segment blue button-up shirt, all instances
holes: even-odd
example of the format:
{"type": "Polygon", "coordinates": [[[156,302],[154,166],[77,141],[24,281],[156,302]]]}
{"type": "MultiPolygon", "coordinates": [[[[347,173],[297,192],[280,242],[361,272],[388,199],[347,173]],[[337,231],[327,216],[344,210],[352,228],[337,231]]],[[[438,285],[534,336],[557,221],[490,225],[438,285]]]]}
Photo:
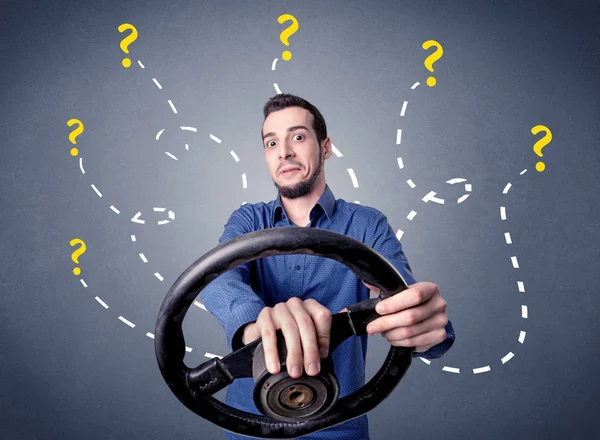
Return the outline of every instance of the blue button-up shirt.
{"type": "MultiPolygon", "coordinates": [[[[269,256],[239,266],[221,275],[204,288],[200,295],[201,300],[206,308],[224,328],[229,346],[234,350],[242,346],[243,326],[256,321],[261,310],[294,297],[302,299],[313,298],[335,314],[345,307],[369,298],[369,290],[351,270],[338,261],[325,257],[303,254],[269,256]]],[[[327,185],[325,191],[310,212],[310,224],[305,226],[335,231],[363,242],[386,258],[401,274],[409,286],[416,283],[400,243],[384,215],[377,209],[336,199],[327,185]]],[[[276,200],[266,203],[245,204],[233,212],[226,224],[219,243],[250,232],[274,227],[299,226],[288,220],[279,195],[276,200]]],[[[365,370],[368,335],[347,338],[331,355],[334,363],[334,370],[340,386],[340,399],[365,385],[365,370]]],[[[369,440],[367,416],[363,416],[303,437],[307,439],[369,440]]],[[[254,414],[260,414],[252,400],[254,382],[252,378],[236,379],[227,389],[226,404],[254,414]]],[[[447,337],[444,341],[425,352],[413,355],[429,359],[439,358],[453,345],[455,335],[452,325],[449,321],[446,326],[447,337]]],[[[227,439],[245,439],[249,438],[225,431],[227,439]]]]}

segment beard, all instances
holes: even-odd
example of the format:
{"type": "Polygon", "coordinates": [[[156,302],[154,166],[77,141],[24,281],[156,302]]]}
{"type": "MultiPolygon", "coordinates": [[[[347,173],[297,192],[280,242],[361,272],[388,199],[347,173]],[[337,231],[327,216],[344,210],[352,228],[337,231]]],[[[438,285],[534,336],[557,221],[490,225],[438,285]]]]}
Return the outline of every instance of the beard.
{"type": "Polygon", "coordinates": [[[319,163],[314,173],[305,180],[288,186],[284,186],[278,185],[274,179],[273,182],[278,191],[281,196],[289,199],[293,199],[304,196],[311,192],[315,186],[322,169],[324,160],[320,153],[319,156],[319,163]]]}

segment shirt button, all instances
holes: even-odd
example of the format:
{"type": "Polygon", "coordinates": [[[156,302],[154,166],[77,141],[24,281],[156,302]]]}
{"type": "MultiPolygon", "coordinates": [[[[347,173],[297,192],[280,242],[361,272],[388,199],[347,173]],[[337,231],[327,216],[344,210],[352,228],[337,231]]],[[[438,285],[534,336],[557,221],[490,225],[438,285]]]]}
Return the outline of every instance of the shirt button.
{"type": "Polygon", "coordinates": [[[300,270],[301,268],[302,267],[298,265],[294,268],[296,268],[296,270],[300,270]]]}

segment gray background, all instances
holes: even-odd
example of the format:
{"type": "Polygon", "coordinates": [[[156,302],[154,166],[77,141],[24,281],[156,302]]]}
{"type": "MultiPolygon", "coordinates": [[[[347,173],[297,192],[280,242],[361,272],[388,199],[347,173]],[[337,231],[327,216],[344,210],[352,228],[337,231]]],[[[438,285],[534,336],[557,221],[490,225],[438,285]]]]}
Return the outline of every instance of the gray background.
{"type": "MultiPolygon", "coordinates": [[[[315,1],[155,2],[3,2],[0,11],[1,146],[2,236],[0,318],[0,438],[101,439],[224,438],[220,429],[187,410],[169,391],[158,370],[151,338],[156,315],[168,288],[185,268],[215,245],[229,214],[243,202],[271,201],[276,194],[265,165],[259,135],[264,101],[276,93],[273,83],[314,103],[324,114],[334,145],[344,154],[325,163],[327,180],[336,197],[376,207],[386,214],[393,228],[404,231],[402,241],[416,278],[439,284],[458,338],[451,351],[429,365],[417,359],[391,397],[369,413],[371,438],[484,439],[591,438],[599,426],[598,261],[599,229],[598,126],[598,2],[453,2],[315,1]],[[434,64],[437,86],[427,87],[422,43],[432,38],[443,44],[444,56],[434,64]],[[289,39],[293,59],[270,66],[284,49],[278,15],[294,14],[300,27],[289,39]],[[546,171],[535,172],[533,125],[550,127],[554,139],[543,150],[546,171]],[[134,23],[140,34],[130,48],[132,68],[122,68],[120,23],[134,23]],[[72,275],[70,239],[84,239],[88,249],[80,258],[81,276],[72,275]],[[85,131],[77,138],[78,158],[71,157],[67,119],[83,120],[85,131]],[[458,205],[465,186],[444,183],[459,176],[472,185],[471,196],[458,205]],[[152,211],[155,206],[175,211],[176,220],[158,227],[167,214],[152,211]],[[431,190],[446,201],[444,205],[420,201],[431,190]],[[129,221],[140,210],[146,225],[129,221]],[[355,189],[347,169],[354,170],[360,186],[355,189]],[[507,208],[507,220],[500,220],[500,205],[507,208]],[[396,146],[396,130],[402,128],[402,143],[396,146]],[[473,370],[487,365],[491,371],[475,374],[473,370]],[[528,307],[528,319],[521,318],[522,304],[528,307]],[[120,315],[136,325],[131,328],[118,319],[120,315]],[[505,243],[504,232],[511,232],[512,244],[505,243]],[[519,269],[511,265],[511,256],[518,257],[519,269]],[[526,292],[518,292],[517,281],[523,281],[526,292]],[[196,126],[196,134],[178,127],[196,126]]],[[[184,323],[188,366],[206,361],[205,353],[228,354],[224,333],[207,311],[191,306],[184,323]]],[[[379,366],[388,348],[379,336],[369,346],[368,378],[379,366]]]]}

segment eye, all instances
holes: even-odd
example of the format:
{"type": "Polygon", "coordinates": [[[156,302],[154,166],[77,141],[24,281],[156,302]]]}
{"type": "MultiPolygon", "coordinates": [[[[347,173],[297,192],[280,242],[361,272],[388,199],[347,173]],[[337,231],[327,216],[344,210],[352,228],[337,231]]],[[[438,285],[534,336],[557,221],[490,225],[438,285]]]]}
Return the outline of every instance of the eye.
{"type": "Polygon", "coordinates": [[[298,134],[294,135],[295,140],[299,135],[302,139],[303,138],[305,137],[301,134],[298,134]]]}
{"type": "Polygon", "coordinates": [[[268,147],[272,147],[272,145],[270,145],[276,141],[268,141],[266,145],[268,147]]]}

